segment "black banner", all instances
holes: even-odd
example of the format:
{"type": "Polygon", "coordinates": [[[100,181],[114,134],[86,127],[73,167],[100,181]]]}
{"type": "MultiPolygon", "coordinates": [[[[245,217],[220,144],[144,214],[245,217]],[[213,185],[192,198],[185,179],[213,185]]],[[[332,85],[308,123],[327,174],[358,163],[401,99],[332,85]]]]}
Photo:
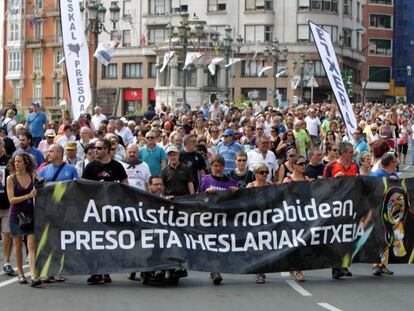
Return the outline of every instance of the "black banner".
{"type": "Polygon", "coordinates": [[[36,202],[35,231],[38,248],[36,265],[39,275],[52,275],[60,273],[66,275],[157,270],[179,265],[191,270],[218,271],[225,273],[250,273],[316,269],[338,266],[347,266],[352,262],[412,263],[414,259],[414,214],[413,205],[414,178],[392,182],[386,179],[358,176],[295,183],[229,192],[178,197],[171,201],[116,183],[77,181],[50,184],[39,190],[36,202]]]}

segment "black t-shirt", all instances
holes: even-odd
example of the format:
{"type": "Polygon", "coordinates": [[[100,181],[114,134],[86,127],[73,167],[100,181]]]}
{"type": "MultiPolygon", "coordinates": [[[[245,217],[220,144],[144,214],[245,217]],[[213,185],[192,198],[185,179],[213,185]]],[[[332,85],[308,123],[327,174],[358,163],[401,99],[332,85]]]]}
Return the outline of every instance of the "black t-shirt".
{"type": "Polygon", "coordinates": [[[229,173],[229,177],[237,183],[237,187],[240,188],[246,188],[247,184],[254,181],[255,179],[253,172],[249,170],[247,170],[245,174],[241,175],[239,174],[234,170],[229,173]]]}
{"type": "Polygon", "coordinates": [[[194,189],[198,189],[199,185],[199,182],[198,171],[205,170],[206,166],[206,164],[204,158],[197,152],[189,152],[181,151],[179,161],[189,167],[190,171],[191,171],[193,183],[194,185],[194,189]]]}
{"type": "Polygon", "coordinates": [[[14,143],[12,139],[8,137],[7,137],[3,139],[5,144],[6,154],[8,155],[12,155],[16,150],[15,144],[14,143]]]}
{"type": "Polygon", "coordinates": [[[107,181],[111,182],[116,181],[121,181],[127,179],[127,175],[124,168],[123,168],[122,164],[112,159],[108,164],[104,164],[97,160],[90,162],[85,168],[83,173],[82,178],[91,180],[100,181],[107,181]]]}
{"type": "Polygon", "coordinates": [[[188,187],[188,183],[192,181],[192,175],[190,170],[184,163],[179,163],[178,168],[174,168],[169,165],[163,169],[161,175],[163,182],[165,186],[165,195],[172,195],[177,196],[186,195],[190,194],[188,187]]]}
{"type": "Polygon", "coordinates": [[[0,209],[4,210],[9,209],[10,205],[9,201],[7,196],[6,181],[8,174],[7,165],[11,157],[6,154],[1,157],[0,158],[0,209]]]}
{"type": "Polygon", "coordinates": [[[317,166],[312,166],[311,164],[307,164],[305,168],[305,172],[304,173],[307,177],[315,179],[322,178],[325,165],[323,164],[321,164],[317,166]]]}

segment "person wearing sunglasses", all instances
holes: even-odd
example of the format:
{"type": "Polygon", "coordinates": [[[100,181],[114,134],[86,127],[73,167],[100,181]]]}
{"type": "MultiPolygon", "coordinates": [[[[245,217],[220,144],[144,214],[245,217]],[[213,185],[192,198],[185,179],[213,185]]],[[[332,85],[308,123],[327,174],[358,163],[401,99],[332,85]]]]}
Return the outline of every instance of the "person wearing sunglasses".
{"type": "Polygon", "coordinates": [[[339,155],[338,150],[338,145],[335,143],[328,143],[326,146],[326,151],[322,161],[323,164],[326,165],[330,162],[338,159],[339,155]]]}
{"type": "MultiPolygon", "coordinates": [[[[256,165],[255,166],[253,170],[255,180],[247,184],[246,188],[254,188],[268,186],[272,184],[266,180],[270,172],[269,171],[268,166],[264,163],[260,163],[256,165]]],[[[266,277],[264,273],[258,273],[256,276],[256,282],[257,284],[261,284],[265,283],[265,279],[266,277]]]]}
{"type": "Polygon", "coordinates": [[[270,140],[268,136],[263,135],[256,138],[257,148],[253,150],[248,153],[248,166],[250,170],[254,170],[255,166],[260,163],[264,163],[268,166],[269,173],[267,177],[267,182],[271,182],[277,179],[277,174],[279,167],[279,165],[275,155],[270,149],[270,140]]]}
{"type": "MultiPolygon", "coordinates": [[[[291,161],[293,170],[292,174],[286,177],[283,181],[283,183],[287,183],[301,181],[310,181],[310,178],[305,175],[305,171],[306,161],[304,156],[300,155],[296,155],[292,157],[291,161]]],[[[303,272],[301,270],[297,270],[293,268],[290,272],[291,276],[293,277],[295,281],[300,282],[304,282],[305,280],[303,272]]],[[[300,260],[300,255],[297,251],[291,255],[297,258],[293,261],[299,262],[300,260]]]]}
{"type": "Polygon", "coordinates": [[[229,173],[230,178],[237,182],[237,187],[240,188],[246,188],[246,186],[254,180],[254,176],[252,171],[247,168],[247,153],[243,151],[241,151],[236,154],[236,168],[232,171],[229,173]]]}

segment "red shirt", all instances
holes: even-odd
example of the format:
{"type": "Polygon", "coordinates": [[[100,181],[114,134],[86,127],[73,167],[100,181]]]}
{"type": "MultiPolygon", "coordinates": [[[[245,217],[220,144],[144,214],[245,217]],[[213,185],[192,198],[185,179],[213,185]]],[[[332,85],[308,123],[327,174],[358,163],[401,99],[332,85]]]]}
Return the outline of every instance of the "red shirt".
{"type": "Polygon", "coordinates": [[[356,176],[359,172],[358,166],[353,162],[351,162],[348,168],[346,168],[341,164],[336,161],[338,160],[334,160],[334,161],[329,162],[325,167],[323,175],[324,178],[333,177],[335,177],[339,172],[343,172],[344,176],[356,176]]]}

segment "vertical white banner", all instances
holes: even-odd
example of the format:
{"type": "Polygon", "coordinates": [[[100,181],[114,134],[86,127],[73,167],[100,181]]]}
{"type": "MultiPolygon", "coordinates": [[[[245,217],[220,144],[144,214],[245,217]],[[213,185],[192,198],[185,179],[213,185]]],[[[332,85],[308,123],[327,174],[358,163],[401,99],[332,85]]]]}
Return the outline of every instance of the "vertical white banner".
{"type": "Polygon", "coordinates": [[[354,132],[357,127],[357,121],[349,99],[345,85],[342,79],[341,71],[337,60],[334,48],[331,41],[331,35],[321,27],[308,20],[309,25],[318,51],[335,97],[344,122],[345,123],[349,139],[353,139],[354,132]]]}
{"type": "Polygon", "coordinates": [[[60,0],[62,33],[64,49],[66,68],[68,78],[70,94],[71,107],[74,119],[78,119],[81,112],[86,110],[91,101],[91,95],[89,75],[89,52],[85,34],[85,27],[80,12],[79,1],[75,0],[60,0]]]}

